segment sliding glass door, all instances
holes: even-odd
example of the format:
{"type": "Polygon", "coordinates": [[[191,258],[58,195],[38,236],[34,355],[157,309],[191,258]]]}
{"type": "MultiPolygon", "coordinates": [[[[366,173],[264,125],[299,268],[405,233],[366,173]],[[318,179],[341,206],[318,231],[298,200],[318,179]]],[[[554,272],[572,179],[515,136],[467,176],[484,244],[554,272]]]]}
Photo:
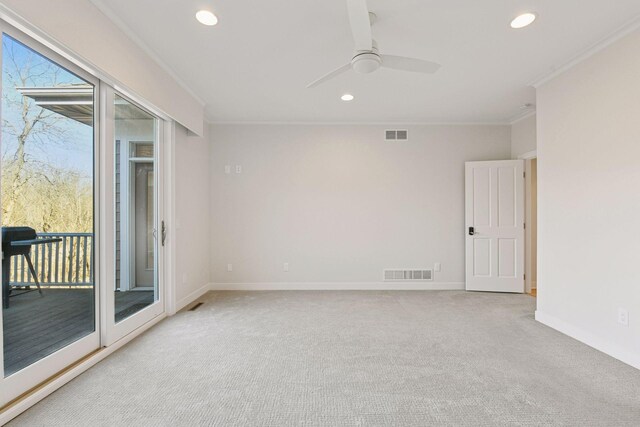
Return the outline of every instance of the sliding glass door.
{"type": "Polygon", "coordinates": [[[0,405],[14,398],[100,346],[98,322],[97,274],[96,215],[98,206],[94,196],[96,187],[95,160],[98,80],[43,46],[27,38],[1,22],[2,35],[1,62],[2,66],[1,107],[2,128],[0,144],[1,161],[2,287],[2,369],[0,405]]]}
{"type": "Polygon", "coordinates": [[[162,154],[165,122],[155,113],[0,20],[1,116],[0,210],[2,255],[2,304],[0,310],[0,408],[96,350],[114,343],[164,313],[163,262],[164,224],[162,220],[162,154]]]}
{"type": "Polygon", "coordinates": [[[117,340],[163,312],[163,301],[159,271],[162,257],[163,229],[160,217],[159,189],[161,184],[159,164],[163,132],[162,121],[157,116],[110,88],[105,88],[103,94],[106,104],[105,126],[108,134],[105,158],[110,164],[105,166],[113,169],[113,217],[106,221],[113,227],[106,232],[114,237],[113,262],[109,269],[113,277],[114,287],[107,293],[106,338],[107,345],[117,340]]]}

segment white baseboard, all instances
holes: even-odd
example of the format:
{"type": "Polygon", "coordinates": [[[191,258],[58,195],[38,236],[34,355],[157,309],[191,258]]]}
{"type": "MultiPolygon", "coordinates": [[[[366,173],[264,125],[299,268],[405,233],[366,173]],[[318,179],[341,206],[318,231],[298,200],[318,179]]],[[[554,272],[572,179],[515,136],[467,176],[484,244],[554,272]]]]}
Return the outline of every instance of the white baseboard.
{"type": "Polygon", "coordinates": [[[208,283],[203,285],[183,298],[176,302],[176,313],[182,309],[193,302],[199,298],[211,289],[211,285],[212,284],[208,283]]]}
{"type": "Polygon", "coordinates": [[[271,290],[465,290],[465,282],[264,282],[260,283],[210,283],[210,290],[237,290],[248,291],[271,290]]]}
{"type": "Polygon", "coordinates": [[[556,317],[540,311],[536,310],[535,315],[535,319],[539,322],[545,325],[579,341],[635,368],[640,369],[640,355],[632,353],[613,344],[604,339],[582,329],[572,325],[556,317]]]}

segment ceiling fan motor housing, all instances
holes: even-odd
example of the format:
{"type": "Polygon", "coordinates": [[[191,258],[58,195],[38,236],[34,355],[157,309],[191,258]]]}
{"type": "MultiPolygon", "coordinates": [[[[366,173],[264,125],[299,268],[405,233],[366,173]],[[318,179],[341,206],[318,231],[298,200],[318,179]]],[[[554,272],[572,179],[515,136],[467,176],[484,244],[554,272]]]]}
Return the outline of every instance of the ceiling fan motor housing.
{"type": "Polygon", "coordinates": [[[381,57],[377,54],[373,52],[363,52],[365,53],[360,53],[353,57],[351,62],[353,70],[359,73],[366,74],[370,73],[377,70],[381,66],[382,62],[381,57]]]}

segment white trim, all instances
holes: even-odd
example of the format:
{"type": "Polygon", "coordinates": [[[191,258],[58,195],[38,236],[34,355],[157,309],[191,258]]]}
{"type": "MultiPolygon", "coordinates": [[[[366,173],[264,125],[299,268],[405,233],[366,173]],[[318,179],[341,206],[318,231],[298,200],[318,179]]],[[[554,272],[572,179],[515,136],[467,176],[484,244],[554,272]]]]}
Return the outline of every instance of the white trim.
{"type": "Polygon", "coordinates": [[[206,102],[196,94],[196,92],[188,86],[168,64],[161,59],[159,55],[144,42],[116,13],[101,0],[90,0],[94,5],[136,44],[150,57],[190,95],[203,107],[206,107],[206,102]]]}
{"type": "Polygon", "coordinates": [[[210,283],[210,290],[239,290],[248,291],[271,290],[465,290],[465,282],[262,282],[248,283],[244,283],[210,283]]]}
{"type": "MultiPolygon", "coordinates": [[[[110,275],[108,266],[113,266],[115,275],[115,232],[112,239],[107,237],[100,239],[100,256],[97,263],[100,267],[99,276],[94,274],[94,277],[99,277],[102,284],[98,289],[100,303],[99,312],[100,343],[103,347],[107,331],[107,322],[109,318],[109,313],[114,314],[107,309],[109,300],[115,289],[115,281],[109,281],[110,275]]],[[[110,152],[108,148],[113,147],[108,141],[112,140],[115,144],[113,126],[107,126],[107,119],[113,111],[113,103],[108,102],[108,85],[100,80],[99,87],[99,116],[100,132],[98,138],[100,142],[98,149],[100,162],[97,170],[101,176],[115,176],[114,162],[107,161],[110,152]]],[[[107,202],[101,204],[99,214],[101,219],[97,229],[96,235],[103,236],[109,236],[110,227],[107,221],[111,218],[115,219],[115,210],[110,213],[107,202]]],[[[115,179],[111,182],[106,179],[100,179],[100,186],[97,194],[100,199],[105,201],[115,198],[115,179]]]]}
{"type": "Polygon", "coordinates": [[[211,125],[282,125],[319,126],[340,125],[349,126],[390,126],[394,127],[401,126],[508,126],[511,124],[507,121],[491,122],[381,122],[361,122],[319,121],[315,122],[311,121],[216,121],[209,119],[206,121],[211,125]]]}
{"type": "Polygon", "coordinates": [[[165,195],[164,217],[166,229],[166,235],[164,255],[165,259],[165,282],[166,304],[165,309],[168,315],[174,315],[177,311],[176,304],[177,272],[175,254],[177,253],[176,246],[176,241],[173,237],[176,213],[175,198],[175,160],[176,156],[175,152],[176,142],[176,121],[165,122],[165,139],[165,143],[163,148],[165,152],[164,161],[164,173],[165,185],[163,190],[165,195]]]}
{"type": "Polygon", "coordinates": [[[551,72],[544,75],[535,80],[528,85],[537,88],[565,72],[596,54],[640,27],[640,14],[636,16],[589,47],[570,58],[567,62],[556,68],[551,72]]]}
{"type": "Polygon", "coordinates": [[[102,349],[61,375],[10,406],[0,414],[0,426],[5,424],[43,399],[95,365],[164,319],[167,315],[163,314],[153,319],[141,327],[130,333],[108,347],[102,349]]]}
{"type": "Polygon", "coordinates": [[[525,228],[525,245],[524,249],[525,265],[525,292],[530,294],[532,289],[533,267],[534,250],[533,239],[533,202],[532,191],[533,183],[532,162],[528,157],[532,152],[524,154],[518,157],[520,158],[527,155],[527,160],[524,162],[525,166],[525,228]]]}
{"type": "Polygon", "coordinates": [[[539,322],[587,345],[629,365],[640,370],[640,355],[632,353],[612,343],[578,327],[572,325],[552,315],[536,310],[535,315],[535,319],[539,322]]]}
{"type": "Polygon", "coordinates": [[[537,111],[535,109],[531,110],[526,110],[513,116],[509,123],[511,125],[513,125],[523,120],[532,116],[536,115],[537,111]]]}
{"type": "Polygon", "coordinates": [[[197,289],[178,301],[176,303],[175,312],[179,311],[185,307],[198,299],[211,290],[212,284],[206,283],[197,289]]]}
{"type": "Polygon", "coordinates": [[[527,160],[537,158],[537,150],[533,150],[522,154],[518,156],[518,159],[523,160],[527,160]]]}

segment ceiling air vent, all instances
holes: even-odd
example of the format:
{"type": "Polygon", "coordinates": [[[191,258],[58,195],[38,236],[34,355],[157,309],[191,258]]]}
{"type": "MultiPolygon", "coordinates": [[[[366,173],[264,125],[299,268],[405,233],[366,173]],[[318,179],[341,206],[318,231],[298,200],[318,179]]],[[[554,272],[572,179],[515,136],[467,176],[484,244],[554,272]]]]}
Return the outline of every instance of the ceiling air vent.
{"type": "Polygon", "coordinates": [[[427,269],[384,269],[384,281],[433,281],[433,270],[427,269]]]}
{"type": "Polygon", "coordinates": [[[407,141],[408,139],[408,130],[404,129],[405,130],[386,130],[385,133],[385,141],[407,141]]]}

